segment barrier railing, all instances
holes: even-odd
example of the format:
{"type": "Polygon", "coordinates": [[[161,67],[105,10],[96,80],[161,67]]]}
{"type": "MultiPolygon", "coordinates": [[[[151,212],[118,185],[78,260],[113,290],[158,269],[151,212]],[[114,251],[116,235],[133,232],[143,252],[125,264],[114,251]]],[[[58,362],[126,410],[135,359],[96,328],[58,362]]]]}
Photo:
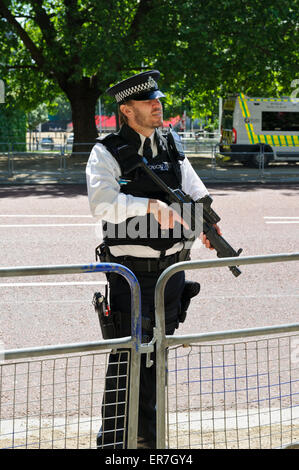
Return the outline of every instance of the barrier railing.
{"type": "MultiPolygon", "coordinates": [[[[73,265],[8,268],[0,268],[0,277],[7,277],[104,272],[116,272],[124,276],[130,284],[132,304],[132,336],[113,340],[9,350],[4,351],[5,363],[15,359],[38,357],[42,356],[53,357],[60,354],[72,354],[77,352],[96,351],[119,348],[130,349],[130,381],[129,388],[130,404],[128,416],[128,448],[136,448],[137,442],[140,360],[141,353],[151,352],[155,343],[156,349],[157,393],[157,448],[165,448],[166,432],[166,418],[169,426],[173,425],[166,406],[165,387],[167,372],[165,366],[165,351],[174,351],[178,348],[193,348],[201,361],[199,378],[195,376],[196,372],[195,368],[190,370],[189,353],[184,355],[187,357],[186,376],[182,384],[174,383],[175,393],[179,393],[180,387],[187,401],[184,405],[184,409],[189,416],[185,419],[182,413],[177,413],[175,427],[183,426],[184,434],[191,429],[190,405],[192,400],[201,414],[196,419],[200,424],[195,431],[197,436],[203,433],[203,424],[212,422],[212,428],[208,431],[213,434],[212,442],[207,443],[203,437],[199,445],[217,447],[217,437],[218,429],[215,423],[221,421],[225,431],[220,435],[227,447],[233,439],[239,444],[250,432],[250,426],[254,425],[258,430],[264,424],[263,414],[267,415],[267,426],[270,421],[270,447],[272,429],[271,424],[275,418],[281,434],[284,422],[289,423],[290,435],[294,436],[294,420],[299,423],[298,405],[294,398],[299,395],[299,391],[294,391],[299,384],[299,378],[295,375],[297,371],[292,368],[288,357],[283,355],[284,351],[290,352],[290,343],[272,346],[268,339],[270,335],[284,334],[292,332],[299,333],[299,323],[228,331],[218,331],[210,333],[176,336],[165,335],[164,309],[164,289],[169,278],[178,271],[230,266],[236,265],[236,258],[228,258],[214,260],[192,261],[178,263],[166,269],[161,275],[157,283],[155,295],[156,325],[153,340],[147,345],[141,345],[141,308],[140,289],[136,278],[132,272],[125,267],[112,263],[99,263],[87,265],[73,265]],[[206,409],[210,410],[214,403],[215,393],[220,393],[215,387],[215,383],[224,383],[223,397],[232,394],[236,397],[242,394],[242,401],[248,409],[244,416],[230,415],[226,409],[209,415],[209,411],[204,418],[201,412],[202,403],[207,399],[207,395],[211,396],[211,402],[205,402],[206,409]],[[260,351],[256,341],[253,348],[259,356],[263,353],[262,370],[255,373],[251,372],[252,362],[248,361],[248,357],[253,354],[252,349],[245,347],[244,338],[267,337],[266,353],[260,351]],[[225,360],[227,352],[223,347],[220,351],[203,350],[201,346],[218,341],[234,340],[242,338],[241,351],[230,343],[229,357],[235,360],[226,364],[225,360]],[[272,399],[277,405],[274,409],[260,410],[253,417],[250,405],[259,406],[260,401],[271,403],[272,399]],[[261,396],[263,391],[273,387],[278,390],[274,396],[261,396]],[[252,385],[249,381],[254,377],[259,382],[265,375],[269,382],[252,385]],[[247,428],[243,437],[242,433],[244,429],[239,422],[241,418],[247,420],[247,428]],[[273,350],[277,351],[276,360],[277,371],[273,371],[273,350]],[[211,385],[209,393],[203,391],[201,386],[206,383],[211,385]],[[230,421],[234,421],[234,436],[227,427],[230,421]],[[247,396],[255,387],[257,396],[251,399],[247,396]],[[202,363],[204,356],[211,357],[211,363],[202,363]],[[226,383],[236,382],[235,388],[229,388],[226,383]],[[213,369],[223,370],[222,375],[217,375],[213,369]],[[201,374],[202,370],[210,371],[211,376],[201,374]],[[274,373],[275,377],[272,384],[268,376],[274,373]],[[287,392],[282,393],[282,387],[289,387],[287,392]],[[287,410],[283,406],[283,400],[287,400],[287,410]],[[224,360],[215,365],[220,356],[224,360]],[[237,386],[241,379],[246,383],[237,386]],[[183,392],[188,384],[188,394],[183,392]],[[191,381],[196,386],[193,390],[191,381]],[[242,370],[235,368],[243,366],[242,370]]],[[[238,265],[286,262],[299,260],[299,253],[238,257],[238,265]]],[[[195,445],[190,436],[184,446],[192,449],[195,445]]],[[[19,403],[15,401],[11,406],[13,414],[19,403]]],[[[177,379],[180,374],[180,367],[174,370],[177,379]]],[[[258,432],[258,446],[264,437],[258,432]]],[[[46,369],[41,367],[40,375],[46,375],[46,369]]],[[[64,373],[61,382],[67,379],[68,374],[64,373]]],[[[230,407],[234,406],[234,401],[230,400],[230,407]]],[[[14,384],[17,376],[12,374],[14,384]]],[[[12,395],[17,394],[12,386],[12,395]]],[[[88,381],[94,382],[93,375],[88,381]]]]}
{"type": "MultiPolygon", "coordinates": [[[[112,272],[122,275],[128,281],[131,292],[131,337],[117,338],[118,339],[71,344],[64,344],[52,346],[45,346],[30,348],[7,350],[1,351],[5,362],[16,359],[30,358],[44,356],[54,356],[64,354],[71,354],[81,352],[101,351],[109,349],[125,348],[130,350],[130,382],[129,386],[130,400],[130,405],[128,415],[128,427],[127,444],[129,448],[136,448],[137,444],[138,414],[139,390],[140,363],[141,343],[141,303],[140,288],[136,277],[128,268],[114,263],[97,263],[86,265],[71,265],[15,267],[0,268],[0,278],[8,277],[39,276],[61,274],[105,273],[112,272]]],[[[13,411],[20,404],[13,402],[11,405],[13,411]]],[[[13,396],[17,393],[12,384],[11,392],[13,396]]],[[[25,404],[25,409],[21,412],[26,414],[26,407],[28,411],[29,403],[25,404]]],[[[17,381],[16,371],[14,371],[12,380],[17,381]]],[[[42,388],[43,384],[41,382],[38,387],[42,388]]],[[[4,375],[1,380],[4,381],[4,375]]]]}
{"type": "MultiPolygon", "coordinates": [[[[240,338],[253,337],[291,332],[299,332],[299,323],[229,331],[223,331],[201,334],[174,336],[165,335],[164,291],[167,282],[171,276],[180,271],[229,266],[236,265],[236,258],[223,258],[225,259],[180,262],[166,269],[158,279],[155,292],[155,304],[156,326],[152,342],[156,343],[157,377],[157,448],[165,448],[166,432],[166,418],[170,420],[166,410],[165,386],[167,375],[165,368],[165,352],[171,347],[205,344],[220,340],[228,340],[240,338]]],[[[299,261],[299,252],[289,254],[282,254],[242,257],[238,257],[238,265],[244,265],[281,262],[299,261]]],[[[202,377],[195,379],[195,368],[190,371],[187,364],[184,383],[197,382],[197,387],[194,395],[198,398],[197,409],[201,409],[202,390],[201,385],[204,381],[202,377]]],[[[188,429],[190,434],[190,403],[185,403],[185,410],[188,415],[185,419],[189,425],[188,429]]],[[[297,379],[291,376],[291,367],[287,381],[290,385],[299,383],[299,375],[297,379]]],[[[278,412],[279,417],[278,425],[282,426],[283,413],[280,405],[278,412]]],[[[222,411],[221,418],[224,423],[224,434],[226,434],[225,422],[228,418],[225,414],[226,410],[222,411]]],[[[206,408],[210,410],[214,401],[213,386],[211,384],[212,389],[211,394],[212,398],[206,408]]],[[[235,416],[235,431],[238,436],[238,416],[235,416]]],[[[201,433],[202,420],[196,429],[197,435],[201,433]]],[[[215,447],[215,428],[214,430],[211,447],[215,447]]],[[[237,381],[236,370],[232,376],[230,380],[237,381]]],[[[228,364],[222,363],[219,367],[225,370],[228,364]]],[[[181,368],[177,367],[174,375],[179,375],[181,368]]],[[[206,381],[213,384],[212,378],[210,376],[206,381]]],[[[279,377],[277,387],[282,386],[279,377]]],[[[248,398],[244,398],[247,408],[248,406],[248,398]]],[[[237,386],[232,393],[238,394],[237,386]]],[[[247,374],[248,362],[244,366],[247,374]]],[[[213,363],[210,367],[213,375],[213,363]]],[[[291,415],[293,409],[294,405],[290,407],[291,415]]],[[[178,396],[173,399],[178,403],[178,396]]],[[[259,393],[259,386],[257,385],[257,393],[259,393]]],[[[250,414],[248,411],[247,417],[248,421],[250,414]]],[[[191,439],[189,434],[189,447],[191,439]]],[[[228,392],[224,390],[223,395],[228,392]]],[[[202,440],[201,445],[205,447],[202,440]]],[[[225,382],[225,377],[221,380],[225,382]]],[[[180,391],[184,395],[184,390],[180,391]]],[[[270,412],[270,422],[272,416],[270,412]]],[[[231,406],[236,405],[232,402],[231,406]]],[[[246,394],[246,385],[244,389],[246,394]]],[[[280,362],[278,368],[280,369],[280,362]]]]}
{"type": "MultiPolygon", "coordinates": [[[[238,161],[234,161],[233,152],[220,151],[219,139],[207,139],[191,137],[183,137],[182,142],[184,151],[193,166],[199,173],[201,178],[205,181],[235,181],[266,182],[270,181],[287,182],[299,181],[298,165],[296,165],[296,157],[284,150],[284,156],[288,157],[290,166],[283,160],[272,163],[267,167],[268,154],[263,144],[256,147],[255,151],[247,152],[237,152],[240,159],[249,161],[244,165],[238,161]]],[[[47,149],[31,151],[24,151],[25,144],[0,143],[0,177],[2,181],[8,179],[24,181],[32,181],[42,178],[49,181],[53,180],[61,182],[86,182],[85,170],[90,151],[87,151],[86,146],[92,148],[93,144],[77,144],[74,152],[71,144],[55,146],[53,150],[47,149]]]]}

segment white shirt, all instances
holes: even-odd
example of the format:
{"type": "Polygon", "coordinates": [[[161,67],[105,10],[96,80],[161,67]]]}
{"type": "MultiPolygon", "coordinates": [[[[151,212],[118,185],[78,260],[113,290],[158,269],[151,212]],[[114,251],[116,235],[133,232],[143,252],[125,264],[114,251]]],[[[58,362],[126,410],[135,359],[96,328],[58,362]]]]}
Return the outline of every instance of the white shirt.
{"type": "MultiPolygon", "coordinates": [[[[92,150],[86,168],[86,172],[88,195],[90,209],[93,216],[99,219],[116,224],[122,222],[128,218],[136,216],[145,216],[147,212],[149,198],[138,197],[120,192],[120,186],[119,182],[121,175],[121,170],[117,161],[103,144],[97,143],[92,150]]],[[[208,190],[195,171],[186,157],[181,163],[182,185],[182,190],[194,200],[196,200],[208,194],[208,190]]],[[[120,256],[131,255],[148,258],[160,256],[160,252],[147,246],[137,245],[117,245],[109,248],[113,256],[120,256]]],[[[169,255],[179,251],[183,248],[183,243],[177,243],[165,252],[169,255]]],[[[157,148],[153,133],[151,137],[153,157],[157,156],[157,148]]],[[[138,153],[142,155],[143,143],[146,137],[140,134],[141,144],[138,153]]]]}

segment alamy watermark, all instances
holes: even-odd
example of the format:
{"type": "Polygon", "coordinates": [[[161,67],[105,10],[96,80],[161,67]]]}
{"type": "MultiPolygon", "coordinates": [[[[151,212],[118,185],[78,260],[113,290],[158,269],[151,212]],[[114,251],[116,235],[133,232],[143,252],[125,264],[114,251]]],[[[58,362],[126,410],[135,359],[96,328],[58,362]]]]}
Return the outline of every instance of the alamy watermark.
{"type": "Polygon", "coordinates": [[[0,103],[4,103],[5,101],[5,85],[4,81],[0,79],[0,103]]]}
{"type": "MultiPolygon", "coordinates": [[[[99,237],[107,237],[111,239],[130,239],[134,240],[139,239],[156,239],[160,238],[165,239],[169,238],[191,240],[190,245],[203,231],[203,205],[199,203],[192,204],[188,203],[178,204],[180,203],[172,203],[169,207],[169,215],[173,214],[182,218],[189,228],[178,222],[175,223],[173,229],[161,229],[157,220],[152,214],[150,217],[144,216],[138,216],[132,217],[128,216],[125,208],[117,206],[110,210],[108,218],[110,222],[103,229],[97,224],[96,232],[99,237]]],[[[105,220],[105,215],[102,219],[105,220]]]]}

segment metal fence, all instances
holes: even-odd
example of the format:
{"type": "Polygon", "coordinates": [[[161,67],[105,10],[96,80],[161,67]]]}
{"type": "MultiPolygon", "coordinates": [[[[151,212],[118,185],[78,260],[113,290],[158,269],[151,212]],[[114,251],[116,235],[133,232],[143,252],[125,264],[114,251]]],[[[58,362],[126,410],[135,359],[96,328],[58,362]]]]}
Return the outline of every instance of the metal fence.
{"type": "MultiPolygon", "coordinates": [[[[227,258],[219,260],[181,262],[166,269],[161,275],[157,283],[155,298],[156,327],[154,339],[157,351],[157,442],[159,448],[164,448],[167,440],[168,448],[264,448],[283,447],[299,441],[299,358],[294,358],[294,346],[299,345],[299,323],[286,325],[180,336],[165,336],[164,313],[164,289],[169,278],[178,271],[236,265],[236,258],[227,258]],[[167,372],[165,368],[165,352],[168,360],[167,372]]],[[[238,258],[238,265],[283,262],[299,260],[299,253],[238,258]]]]}
{"type": "MultiPolygon", "coordinates": [[[[105,377],[105,371],[108,365],[110,349],[127,348],[121,356],[122,364],[118,364],[127,373],[130,367],[130,379],[116,389],[114,393],[124,393],[126,403],[130,393],[130,408],[125,410],[124,422],[128,422],[126,439],[129,448],[136,448],[139,393],[140,352],[141,348],[141,310],[140,289],[137,279],[129,269],[113,263],[98,263],[89,265],[47,266],[38,267],[0,268],[0,277],[106,272],[115,272],[125,277],[131,289],[131,304],[132,314],[131,337],[76,344],[69,344],[3,351],[4,360],[0,367],[0,448],[96,448],[96,436],[100,425],[101,407],[105,377]]],[[[105,433],[105,420],[102,416],[101,424],[105,433]]],[[[126,445],[115,441],[114,445],[126,445]]]]}
{"type": "Polygon", "coordinates": [[[19,361],[2,365],[0,378],[1,396],[0,448],[52,449],[63,448],[95,448],[96,442],[96,436],[101,424],[101,400],[104,389],[103,370],[107,368],[108,353],[104,352],[83,355],[59,356],[35,360],[19,361]]]}
{"type": "MultiPolygon", "coordinates": [[[[55,146],[53,150],[47,149],[41,149],[30,151],[26,150],[26,144],[22,143],[6,143],[0,142],[0,181],[24,181],[26,182],[44,180],[42,181],[77,182],[81,183],[86,181],[85,174],[86,163],[90,152],[83,151],[81,152],[72,152],[72,145],[63,145],[55,146]]],[[[91,149],[93,144],[77,144],[77,147],[89,145],[91,149]]]]}
{"type": "MultiPolygon", "coordinates": [[[[299,324],[295,335],[269,337],[250,341],[245,336],[237,342],[219,343],[216,339],[216,344],[194,343],[188,346],[172,346],[168,352],[168,378],[166,414],[167,418],[166,433],[169,448],[218,448],[236,448],[279,448],[299,440],[299,366],[292,362],[292,346],[299,340],[299,324]]],[[[261,334],[257,330],[256,335],[261,334]]]]}
{"type": "MultiPolygon", "coordinates": [[[[249,159],[256,157],[259,163],[255,168],[230,159],[225,153],[219,151],[219,137],[215,136],[211,137],[194,136],[194,133],[184,133],[182,137],[183,147],[186,155],[203,180],[209,182],[272,182],[299,182],[299,166],[296,161],[284,162],[271,162],[267,168],[264,164],[263,146],[255,153],[248,153],[249,159]]],[[[87,145],[91,148],[93,144],[77,144],[77,148],[82,146],[82,152],[73,152],[71,145],[60,145],[51,150],[24,151],[26,147],[24,143],[17,143],[13,144],[0,142],[0,182],[28,182],[43,181],[67,183],[86,183],[85,170],[89,152],[83,151],[87,145]]]]}
{"type": "MultiPolygon", "coordinates": [[[[139,285],[133,273],[125,267],[111,263],[99,263],[88,265],[0,268],[0,277],[106,272],[117,272],[125,277],[129,283],[132,295],[132,336],[113,340],[22,349],[4,351],[4,360],[0,366],[0,446],[6,448],[94,448],[101,418],[101,407],[109,350],[122,347],[129,351],[120,357],[125,366],[131,370],[130,380],[122,390],[125,403],[130,396],[130,407],[126,412],[128,420],[128,448],[136,448],[137,441],[140,355],[156,350],[157,390],[157,447],[163,449],[167,443],[169,448],[262,448],[285,447],[299,440],[299,355],[293,347],[299,344],[299,323],[269,327],[176,336],[165,335],[164,311],[164,289],[169,278],[177,271],[236,265],[236,258],[182,262],[165,269],[158,281],[155,294],[156,326],[152,341],[148,344],[141,344],[141,306],[139,285]],[[168,360],[165,368],[165,352],[168,360]]],[[[299,261],[299,253],[238,258],[238,265],[299,261]]]]}

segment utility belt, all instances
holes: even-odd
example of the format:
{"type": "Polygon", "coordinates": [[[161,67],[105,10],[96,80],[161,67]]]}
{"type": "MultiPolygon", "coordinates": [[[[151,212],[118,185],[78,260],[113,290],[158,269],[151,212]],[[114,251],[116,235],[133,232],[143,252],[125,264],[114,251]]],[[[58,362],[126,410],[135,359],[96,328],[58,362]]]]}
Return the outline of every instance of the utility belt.
{"type": "MultiPolygon", "coordinates": [[[[190,259],[190,250],[182,250],[178,253],[164,257],[151,259],[127,256],[119,257],[114,257],[110,252],[109,248],[103,243],[96,248],[96,261],[117,263],[127,267],[133,271],[146,272],[155,272],[162,271],[174,263],[190,259]]],[[[117,311],[111,311],[109,304],[108,287],[107,284],[104,296],[99,292],[94,293],[93,304],[98,317],[102,333],[103,339],[109,339],[132,335],[129,330],[131,322],[127,315],[117,311]]],[[[166,325],[169,329],[177,328],[179,323],[184,322],[191,298],[197,295],[200,289],[200,285],[196,282],[186,281],[181,300],[181,308],[177,321],[173,324],[166,325]]],[[[153,320],[142,316],[142,342],[149,342],[152,336],[153,326],[153,320]]]]}
{"type": "Polygon", "coordinates": [[[162,255],[158,258],[144,258],[128,256],[120,256],[114,257],[111,253],[108,246],[103,243],[96,247],[96,261],[100,260],[102,262],[111,262],[126,266],[134,272],[161,272],[170,266],[178,262],[190,260],[190,249],[183,249],[179,252],[166,256],[162,255]]]}

